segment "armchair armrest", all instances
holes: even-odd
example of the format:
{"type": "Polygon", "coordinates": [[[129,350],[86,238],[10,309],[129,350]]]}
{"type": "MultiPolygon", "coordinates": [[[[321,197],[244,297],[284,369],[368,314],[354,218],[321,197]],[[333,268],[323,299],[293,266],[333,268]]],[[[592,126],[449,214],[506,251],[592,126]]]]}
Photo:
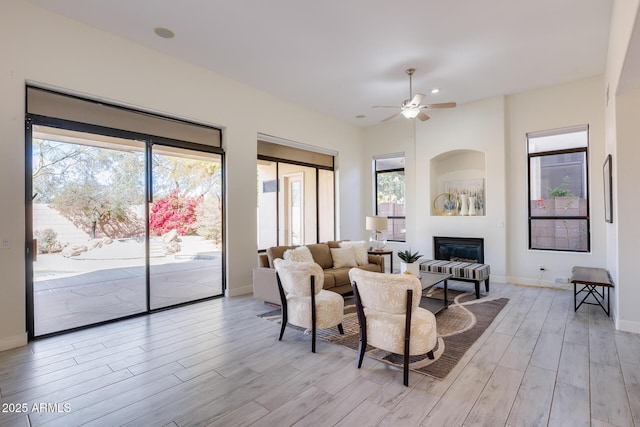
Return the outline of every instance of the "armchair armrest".
{"type": "Polygon", "coordinates": [[[384,256],[378,255],[374,255],[370,254],[369,253],[368,258],[369,263],[379,265],[380,270],[381,274],[385,272],[384,260],[384,256]]]}

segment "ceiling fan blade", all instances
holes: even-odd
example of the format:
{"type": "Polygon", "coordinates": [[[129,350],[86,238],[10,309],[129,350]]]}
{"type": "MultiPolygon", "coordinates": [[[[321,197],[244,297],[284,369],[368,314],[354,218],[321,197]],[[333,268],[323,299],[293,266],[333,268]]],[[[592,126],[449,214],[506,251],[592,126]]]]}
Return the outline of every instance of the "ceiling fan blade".
{"type": "Polygon", "coordinates": [[[441,108],[451,108],[456,107],[456,102],[448,102],[444,103],[430,104],[421,105],[420,108],[430,108],[434,109],[441,108]]]}
{"type": "Polygon", "coordinates": [[[399,112],[397,113],[396,113],[382,120],[381,121],[381,122],[385,122],[390,120],[394,118],[400,114],[399,112]]]}
{"type": "Polygon", "coordinates": [[[412,99],[410,103],[410,105],[417,106],[420,104],[425,97],[425,95],[423,94],[419,94],[418,92],[412,99]]]}
{"type": "Polygon", "coordinates": [[[398,106],[373,106],[370,108],[394,108],[398,109],[396,108],[402,108],[398,106]]]}
{"type": "Polygon", "coordinates": [[[423,112],[421,110],[416,117],[422,121],[425,121],[430,119],[430,117],[423,112]]]}

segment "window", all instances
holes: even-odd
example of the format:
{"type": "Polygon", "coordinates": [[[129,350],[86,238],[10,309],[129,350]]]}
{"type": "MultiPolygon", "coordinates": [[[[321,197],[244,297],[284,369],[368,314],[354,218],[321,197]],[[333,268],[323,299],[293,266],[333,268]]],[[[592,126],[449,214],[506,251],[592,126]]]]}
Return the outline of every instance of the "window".
{"type": "Polygon", "coordinates": [[[375,184],[375,197],[376,201],[375,210],[375,214],[379,216],[386,216],[388,219],[388,229],[383,231],[384,237],[387,241],[398,241],[402,242],[406,241],[405,175],[405,171],[404,167],[405,161],[404,155],[398,155],[394,155],[374,158],[375,184]]]}
{"type": "Polygon", "coordinates": [[[580,252],[586,252],[590,250],[587,155],[588,151],[588,125],[550,131],[527,133],[529,188],[529,249],[535,249],[580,252]]]}

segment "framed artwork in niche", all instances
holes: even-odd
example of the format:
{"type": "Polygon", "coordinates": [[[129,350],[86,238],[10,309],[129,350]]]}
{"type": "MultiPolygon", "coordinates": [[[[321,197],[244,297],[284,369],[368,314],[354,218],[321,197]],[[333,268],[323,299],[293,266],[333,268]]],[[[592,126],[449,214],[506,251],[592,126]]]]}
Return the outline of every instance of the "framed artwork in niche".
{"type": "Polygon", "coordinates": [[[458,201],[458,210],[457,215],[468,216],[472,216],[476,215],[481,216],[485,214],[484,179],[480,178],[478,179],[452,180],[443,182],[444,188],[444,192],[453,195],[458,201]]]}

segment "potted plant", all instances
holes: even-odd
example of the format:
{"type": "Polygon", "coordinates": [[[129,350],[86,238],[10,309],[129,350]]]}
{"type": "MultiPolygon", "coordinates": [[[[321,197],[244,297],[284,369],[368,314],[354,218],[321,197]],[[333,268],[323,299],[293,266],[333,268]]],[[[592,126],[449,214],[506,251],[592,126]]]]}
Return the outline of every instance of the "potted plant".
{"type": "Polygon", "coordinates": [[[401,260],[401,273],[419,275],[419,265],[420,264],[416,262],[423,256],[418,252],[412,253],[411,250],[398,251],[398,256],[401,260]]]}

